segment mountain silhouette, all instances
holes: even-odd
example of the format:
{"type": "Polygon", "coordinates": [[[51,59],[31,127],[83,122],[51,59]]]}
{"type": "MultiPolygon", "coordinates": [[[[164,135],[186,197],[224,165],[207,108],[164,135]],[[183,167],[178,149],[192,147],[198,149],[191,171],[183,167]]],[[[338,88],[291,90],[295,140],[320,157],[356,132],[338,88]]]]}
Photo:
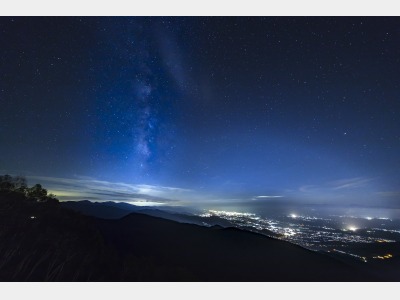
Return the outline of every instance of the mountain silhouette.
{"type": "MultiPolygon", "coordinates": [[[[206,218],[187,213],[179,213],[162,209],[158,209],[142,207],[137,206],[125,203],[119,203],[110,201],[104,202],[92,202],[86,200],[82,201],[71,201],[61,202],[62,206],[82,213],[89,216],[107,219],[117,219],[125,216],[133,212],[135,212],[171,220],[178,222],[209,226],[218,225],[225,227],[234,226],[228,220],[215,216],[208,217],[206,218]]],[[[268,232],[272,235],[274,233],[268,232]]]]}

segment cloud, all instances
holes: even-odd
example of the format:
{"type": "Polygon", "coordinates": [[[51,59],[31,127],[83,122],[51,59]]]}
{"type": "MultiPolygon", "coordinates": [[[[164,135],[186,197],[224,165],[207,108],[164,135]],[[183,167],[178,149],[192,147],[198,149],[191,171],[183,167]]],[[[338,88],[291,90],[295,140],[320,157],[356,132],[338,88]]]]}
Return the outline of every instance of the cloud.
{"type": "Polygon", "coordinates": [[[334,193],[338,191],[349,191],[360,188],[364,188],[368,186],[368,183],[374,179],[370,178],[356,177],[354,178],[349,178],[336,180],[324,183],[320,185],[306,185],[299,187],[299,191],[303,193],[319,193],[323,192],[328,193],[334,193]]]}
{"type": "Polygon", "coordinates": [[[377,178],[359,177],[353,177],[351,178],[345,178],[319,183],[321,184],[313,184],[300,186],[296,192],[288,193],[289,196],[293,196],[301,201],[315,204],[319,203],[337,205],[347,205],[352,204],[368,206],[375,205],[379,202],[380,205],[387,205],[382,197],[377,196],[383,196],[376,193],[379,187],[379,182],[377,178]]]}
{"type": "Polygon", "coordinates": [[[305,193],[311,192],[315,190],[316,188],[317,190],[317,186],[313,185],[303,185],[305,186],[301,186],[299,189],[300,192],[305,193]]]}
{"type": "Polygon", "coordinates": [[[386,197],[396,197],[400,198],[400,191],[382,191],[375,193],[379,196],[386,197]]]}
{"type": "Polygon", "coordinates": [[[55,194],[61,200],[81,200],[85,199],[99,201],[121,201],[143,206],[166,205],[179,205],[181,200],[186,197],[191,190],[174,187],[140,184],[131,184],[119,182],[115,182],[103,181],[88,177],[66,178],[38,176],[27,176],[27,179],[31,182],[43,184],[50,192],[55,194]]]}
{"type": "Polygon", "coordinates": [[[177,86],[181,91],[185,91],[189,85],[191,81],[190,77],[189,72],[187,72],[188,67],[186,65],[183,53],[179,47],[177,38],[170,32],[164,28],[158,26],[157,30],[158,40],[159,47],[164,65],[177,86]]]}
{"type": "Polygon", "coordinates": [[[343,179],[330,182],[329,185],[331,185],[334,190],[348,189],[352,189],[361,187],[365,187],[367,183],[371,181],[373,179],[369,178],[356,177],[356,178],[343,179]]]}
{"type": "Polygon", "coordinates": [[[253,198],[251,199],[253,200],[266,199],[277,198],[281,198],[284,196],[280,195],[259,195],[261,196],[256,196],[253,198]]]}

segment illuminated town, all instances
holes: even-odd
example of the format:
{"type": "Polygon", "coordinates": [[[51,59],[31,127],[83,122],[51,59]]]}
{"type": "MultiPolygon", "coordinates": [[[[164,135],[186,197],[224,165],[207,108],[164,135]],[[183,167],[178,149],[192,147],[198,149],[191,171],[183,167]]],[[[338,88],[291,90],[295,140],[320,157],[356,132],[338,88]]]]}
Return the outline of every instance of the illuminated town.
{"type": "MultiPolygon", "coordinates": [[[[331,216],[327,218],[299,215],[293,213],[275,218],[266,218],[253,213],[237,212],[218,210],[209,210],[199,215],[206,219],[213,216],[227,220],[235,227],[242,229],[260,233],[275,238],[293,243],[314,251],[321,251],[337,255],[341,254],[346,256],[355,258],[365,262],[369,260],[379,260],[390,259],[398,253],[388,253],[384,250],[375,250],[368,254],[361,254],[357,247],[361,244],[377,245],[390,244],[397,245],[396,242],[400,241],[400,230],[374,227],[370,228],[360,227],[341,221],[345,218],[350,220],[359,218],[351,216],[331,216]],[[379,254],[374,254],[378,251],[379,254]]],[[[392,220],[387,218],[378,218],[366,217],[362,219],[370,221],[381,221],[392,222],[392,220]]]]}

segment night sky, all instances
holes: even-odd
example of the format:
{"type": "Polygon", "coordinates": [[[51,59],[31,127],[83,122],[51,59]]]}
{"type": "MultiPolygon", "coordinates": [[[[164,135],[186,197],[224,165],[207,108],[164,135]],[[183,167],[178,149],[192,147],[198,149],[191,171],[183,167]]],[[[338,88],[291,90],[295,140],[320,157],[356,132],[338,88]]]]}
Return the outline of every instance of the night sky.
{"type": "Polygon", "coordinates": [[[25,175],[31,184],[39,182],[63,199],[118,200],[144,204],[199,205],[210,202],[280,202],[371,206],[400,208],[400,19],[396,17],[264,17],[176,17],[172,18],[156,17],[0,17],[0,172],[25,175]]]}

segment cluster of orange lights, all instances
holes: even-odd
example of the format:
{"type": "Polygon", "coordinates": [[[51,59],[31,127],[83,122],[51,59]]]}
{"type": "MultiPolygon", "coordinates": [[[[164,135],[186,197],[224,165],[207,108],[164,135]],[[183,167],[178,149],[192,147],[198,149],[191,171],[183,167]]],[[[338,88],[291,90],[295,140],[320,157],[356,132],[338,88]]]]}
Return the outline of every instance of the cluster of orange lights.
{"type": "Polygon", "coordinates": [[[388,259],[393,257],[393,255],[391,254],[387,254],[383,256],[375,256],[372,258],[379,259],[388,259]]]}

